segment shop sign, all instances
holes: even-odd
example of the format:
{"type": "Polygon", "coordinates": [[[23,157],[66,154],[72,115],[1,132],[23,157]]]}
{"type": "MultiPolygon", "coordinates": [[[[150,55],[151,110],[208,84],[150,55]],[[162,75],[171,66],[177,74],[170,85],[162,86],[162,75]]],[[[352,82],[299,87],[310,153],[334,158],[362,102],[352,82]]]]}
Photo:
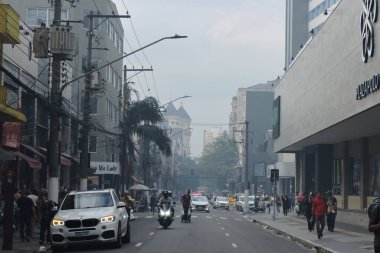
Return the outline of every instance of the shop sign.
{"type": "Polygon", "coordinates": [[[362,42],[362,60],[365,64],[368,60],[368,57],[372,57],[373,56],[374,48],[374,31],[373,24],[377,21],[378,9],[377,0],[363,0],[363,11],[360,17],[360,23],[362,42]]]}
{"type": "Polygon", "coordinates": [[[380,74],[375,74],[371,79],[366,81],[361,84],[359,84],[356,90],[356,99],[359,100],[363,99],[364,98],[371,93],[378,91],[380,88],[380,74]]]}
{"type": "Polygon", "coordinates": [[[120,167],[119,163],[115,162],[90,162],[90,166],[91,168],[94,172],[94,174],[107,174],[120,175],[120,167]]]}
{"type": "Polygon", "coordinates": [[[17,122],[4,122],[3,125],[3,134],[2,145],[5,146],[12,148],[18,149],[20,144],[20,137],[21,123],[17,122]]]}

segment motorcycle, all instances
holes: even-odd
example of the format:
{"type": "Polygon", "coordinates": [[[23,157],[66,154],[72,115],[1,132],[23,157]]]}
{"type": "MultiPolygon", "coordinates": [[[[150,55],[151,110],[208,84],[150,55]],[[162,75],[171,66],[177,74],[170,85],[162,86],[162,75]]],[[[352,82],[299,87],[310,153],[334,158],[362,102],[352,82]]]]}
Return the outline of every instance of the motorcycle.
{"type": "Polygon", "coordinates": [[[172,223],[174,221],[173,216],[174,218],[174,210],[172,206],[167,204],[166,204],[159,206],[158,215],[158,221],[161,226],[165,229],[169,227],[172,223]]]}

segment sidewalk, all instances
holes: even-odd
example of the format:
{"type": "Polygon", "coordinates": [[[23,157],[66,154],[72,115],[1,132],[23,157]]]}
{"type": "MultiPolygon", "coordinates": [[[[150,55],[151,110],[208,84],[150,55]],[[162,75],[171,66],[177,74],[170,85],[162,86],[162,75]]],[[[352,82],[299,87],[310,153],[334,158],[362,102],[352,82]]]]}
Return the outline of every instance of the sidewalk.
{"type": "MultiPolygon", "coordinates": [[[[21,239],[19,235],[19,231],[16,231],[13,235],[13,241],[12,246],[13,244],[13,249],[11,250],[2,250],[3,238],[3,228],[4,227],[0,226],[0,251],[6,253],[6,252],[27,253],[35,253],[39,252],[39,250],[40,246],[38,242],[39,238],[39,233],[36,228],[35,230],[30,241],[31,242],[21,242],[21,239]]],[[[46,249],[50,249],[50,246],[45,245],[46,249]]]]}
{"type": "Polygon", "coordinates": [[[297,217],[294,213],[290,213],[286,219],[282,214],[276,214],[276,219],[273,221],[273,213],[269,214],[267,213],[263,214],[259,213],[250,213],[244,216],[249,220],[258,223],[266,228],[274,231],[279,234],[287,237],[309,248],[314,248],[318,252],[329,252],[334,253],[338,252],[345,253],[369,253],[373,252],[373,240],[374,236],[373,233],[369,233],[366,227],[362,227],[348,224],[336,223],[334,232],[327,231],[327,224],[323,233],[324,238],[318,239],[315,231],[311,232],[308,231],[306,222],[304,219],[297,217]]]}

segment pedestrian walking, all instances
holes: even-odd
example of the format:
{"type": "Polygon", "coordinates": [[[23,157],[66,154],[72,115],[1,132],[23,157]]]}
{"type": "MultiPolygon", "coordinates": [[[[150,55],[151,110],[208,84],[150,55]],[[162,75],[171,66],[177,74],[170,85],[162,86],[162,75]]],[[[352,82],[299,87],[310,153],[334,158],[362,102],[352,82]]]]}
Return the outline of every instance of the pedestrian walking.
{"type": "Polygon", "coordinates": [[[55,205],[53,201],[48,200],[48,194],[45,192],[41,194],[40,199],[41,197],[40,216],[40,228],[39,245],[43,245],[45,241],[45,233],[46,235],[46,240],[49,244],[51,242],[50,237],[50,223],[53,217],[53,208],[55,205]]]}
{"type": "Polygon", "coordinates": [[[287,216],[289,208],[289,203],[288,198],[286,194],[282,194],[281,200],[282,204],[283,211],[284,217],[285,218],[287,218],[287,216]]]}
{"type": "Polygon", "coordinates": [[[35,227],[38,221],[39,214],[38,209],[38,194],[36,190],[34,189],[33,189],[28,193],[27,197],[31,199],[32,199],[34,206],[36,214],[34,218],[33,217],[31,223],[32,225],[31,230],[33,235],[35,227]]]}
{"type": "Polygon", "coordinates": [[[304,206],[304,213],[307,221],[308,229],[311,233],[314,229],[315,222],[315,218],[312,214],[312,209],[313,195],[311,191],[308,196],[304,199],[303,208],[304,206]]]}
{"type": "Polygon", "coordinates": [[[328,229],[331,233],[332,232],[334,231],[336,215],[337,215],[337,199],[333,196],[331,191],[327,192],[327,223],[328,229]]]}
{"type": "Polygon", "coordinates": [[[271,207],[273,203],[273,198],[274,197],[270,196],[268,198],[268,205],[267,203],[268,210],[269,215],[271,212],[271,207]]]}
{"type": "Polygon", "coordinates": [[[26,193],[27,192],[23,191],[21,193],[21,197],[18,199],[17,204],[19,208],[19,220],[20,236],[22,241],[27,240],[25,241],[29,242],[32,235],[32,219],[35,219],[36,215],[34,204],[32,199],[27,197],[26,193]]]}
{"type": "Polygon", "coordinates": [[[327,207],[325,201],[320,192],[318,192],[317,191],[316,196],[313,200],[312,205],[312,214],[313,214],[315,218],[315,222],[317,229],[317,233],[318,239],[322,238],[323,236],[323,232],[325,225],[325,218],[327,210],[327,207]]]}
{"type": "Polygon", "coordinates": [[[373,232],[374,234],[374,253],[380,253],[380,198],[376,198],[378,199],[375,199],[373,203],[374,203],[372,210],[369,214],[369,219],[370,217],[368,228],[369,232],[373,232]]]}
{"type": "Polygon", "coordinates": [[[155,210],[154,212],[156,205],[157,201],[156,198],[155,193],[152,192],[149,199],[149,203],[151,212],[154,216],[155,210]]]}

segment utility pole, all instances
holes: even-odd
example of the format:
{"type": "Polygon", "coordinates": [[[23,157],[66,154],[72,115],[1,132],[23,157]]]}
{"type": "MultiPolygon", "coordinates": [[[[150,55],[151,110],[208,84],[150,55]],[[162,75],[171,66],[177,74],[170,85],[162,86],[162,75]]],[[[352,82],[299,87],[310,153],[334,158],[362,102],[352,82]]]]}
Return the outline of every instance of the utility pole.
{"type": "Polygon", "coordinates": [[[83,114],[82,137],[81,144],[80,167],[80,190],[87,190],[87,182],[89,162],[89,143],[90,121],[90,93],[92,80],[91,79],[91,72],[92,46],[92,40],[94,35],[93,28],[93,11],[90,11],[89,20],[88,40],[87,57],[87,62],[86,71],[87,73],[85,77],[85,85],[83,103],[83,114]]]}
{"type": "Polygon", "coordinates": [[[83,115],[82,138],[81,148],[80,165],[80,190],[87,190],[87,182],[89,163],[89,136],[91,120],[90,111],[90,98],[91,86],[92,82],[91,75],[94,71],[91,66],[92,52],[92,40],[94,36],[94,32],[93,21],[94,18],[124,18],[122,17],[130,18],[130,15],[107,15],[93,14],[93,11],[90,11],[90,14],[86,16],[89,18],[88,42],[87,57],[87,66],[85,78],[85,86],[83,104],[83,115]]]}
{"type": "Polygon", "coordinates": [[[143,68],[137,69],[133,68],[129,70],[125,64],[123,71],[124,75],[124,80],[122,98],[120,105],[122,109],[121,125],[122,131],[121,141],[120,154],[121,174],[121,190],[124,194],[124,190],[125,184],[127,189],[131,186],[130,184],[130,180],[132,173],[130,165],[128,161],[127,150],[127,131],[126,127],[127,112],[130,102],[130,98],[131,90],[128,85],[133,82],[128,82],[127,75],[128,71],[140,72],[147,71],[153,71],[153,68],[147,69],[143,68]]]}
{"type": "MultiPolygon", "coordinates": [[[[59,53],[53,53],[52,71],[51,100],[52,107],[50,110],[50,130],[49,134],[48,151],[49,178],[48,183],[48,198],[58,203],[59,178],[60,166],[60,161],[59,163],[60,155],[60,144],[59,140],[60,124],[60,111],[56,108],[60,108],[61,103],[60,82],[60,67],[62,59],[62,55],[59,53]]],[[[61,10],[62,0],[54,0],[54,17],[53,26],[59,26],[61,21],[61,10]]]]}
{"type": "Polygon", "coordinates": [[[248,179],[249,159],[249,121],[245,121],[245,168],[244,193],[244,207],[243,209],[244,213],[245,213],[249,211],[249,197],[250,183],[248,179]]]}

